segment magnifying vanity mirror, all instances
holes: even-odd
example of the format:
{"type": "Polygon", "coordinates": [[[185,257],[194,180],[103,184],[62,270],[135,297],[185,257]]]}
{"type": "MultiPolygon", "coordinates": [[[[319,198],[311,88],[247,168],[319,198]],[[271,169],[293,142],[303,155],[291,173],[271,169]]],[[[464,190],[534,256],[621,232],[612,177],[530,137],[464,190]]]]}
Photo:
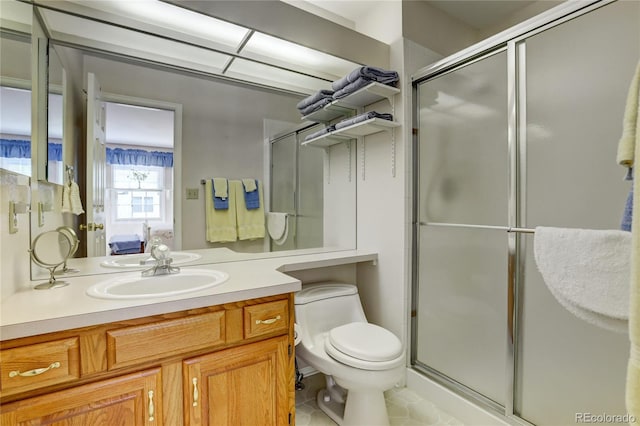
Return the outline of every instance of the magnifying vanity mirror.
{"type": "Polygon", "coordinates": [[[72,254],[75,245],[71,238],[71,234],[66,229],[59,229],[57,230],[47,231],[40,234],[33,241],[30,251],[31,257],[34,263],[48,270],[50,275],[48,282],[38,284],[33,288],[40,290],[57,288],[67,286],[67,282],[55,279],[55,272],[58,267],[65,264],[67,260],[72,254]]]}

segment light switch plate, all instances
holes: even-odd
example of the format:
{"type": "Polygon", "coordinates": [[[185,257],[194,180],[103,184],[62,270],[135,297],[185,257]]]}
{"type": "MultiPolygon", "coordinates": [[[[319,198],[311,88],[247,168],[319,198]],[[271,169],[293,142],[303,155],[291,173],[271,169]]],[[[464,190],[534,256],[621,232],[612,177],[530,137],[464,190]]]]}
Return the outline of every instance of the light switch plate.
{"type": "Polygon", "coordinates": [[[186,199],[198,199],[199,197],[199,189],[197,188],[186,188],[186,199]]]}

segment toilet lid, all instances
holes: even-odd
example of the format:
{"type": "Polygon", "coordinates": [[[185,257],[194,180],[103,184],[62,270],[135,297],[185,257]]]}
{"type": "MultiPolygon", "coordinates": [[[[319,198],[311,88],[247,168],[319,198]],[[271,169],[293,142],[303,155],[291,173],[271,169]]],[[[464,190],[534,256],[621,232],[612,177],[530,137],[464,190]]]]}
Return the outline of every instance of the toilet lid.
{"type": "Polygon", "coordinates": [[[328,342],[336,349],[344,354],[357,359],[366,361],[379,362],[390,361],[399,357],[402,353],[402,345],[400,341],[394,334],[387,330],[376,325],[364,322],[355,322],[336,327],[329,331],[328,338],[328,342]]]}

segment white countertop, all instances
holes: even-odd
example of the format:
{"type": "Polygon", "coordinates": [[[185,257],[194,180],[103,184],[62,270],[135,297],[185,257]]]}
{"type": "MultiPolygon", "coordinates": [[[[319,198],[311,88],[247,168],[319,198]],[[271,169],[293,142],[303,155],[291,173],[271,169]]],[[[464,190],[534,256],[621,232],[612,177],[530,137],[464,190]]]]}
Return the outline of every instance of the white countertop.
{"type": "Polygon", "coordinates": [[[116,300],[98,299],[86,295],[87,288],[96,283],[110,278],[116,274],[138,272],[116,270],[106,271],[113,273],[71,277],[57,277],[67,282],[69,286],[48,290],[26,290],[14,294],[0,302],[0,339],[5,340],[141,317],[185,310],[298,291],[301,287],[300,281],[286,274],[286,272],[377,260],[377,254],[369,251],[351,250],[309,253],[265,258],[263,252],[261,258],[251,259],[251,256],[223,262],[207,263],[206,250],[202,250],[203,258],[196,266],[179,265],[184,268],[215,269],[229,274],[228,281],[205,290],[168,297],[127,300],[116,300]]]}

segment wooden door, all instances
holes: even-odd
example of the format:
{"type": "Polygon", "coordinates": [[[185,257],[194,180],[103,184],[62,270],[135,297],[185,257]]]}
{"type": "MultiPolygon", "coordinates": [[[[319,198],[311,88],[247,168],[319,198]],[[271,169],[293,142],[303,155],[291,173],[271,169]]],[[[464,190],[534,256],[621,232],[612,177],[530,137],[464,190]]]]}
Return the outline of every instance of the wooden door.
{"type": "Polygon", "coordinates": [[[292,384],[288,376],[288,336],[283,336],[183,361],[183,388],[185,397],[184,408],[186,425],[237,426],[265,426],[288,425],[293,419],[293,407],[289,400],[290,393],[288,387],[292,384]]]}
{"type": "Polygon", "coordinates": [[[156,368],[65,390],[2,405],[1,426],[12,426],[42,424],[52,424],[58,426],[77,426],[81,425],[104,426],[120,425],[143,426],[162,425],[162,384],[160,368],[156,368]]]}
{"type": "Polygon", "coordinates": [[[86,189],[86,225],[84,237],[86,241],[87,253],[89,257],[106,255],[105,224],[106,161],[105,129],[106,121],[106,107],[102,97],[102,90],[99,82],[93,73],[88,73],[87,94],[87,119],[86,158],[87,162],[86,189]]]}

